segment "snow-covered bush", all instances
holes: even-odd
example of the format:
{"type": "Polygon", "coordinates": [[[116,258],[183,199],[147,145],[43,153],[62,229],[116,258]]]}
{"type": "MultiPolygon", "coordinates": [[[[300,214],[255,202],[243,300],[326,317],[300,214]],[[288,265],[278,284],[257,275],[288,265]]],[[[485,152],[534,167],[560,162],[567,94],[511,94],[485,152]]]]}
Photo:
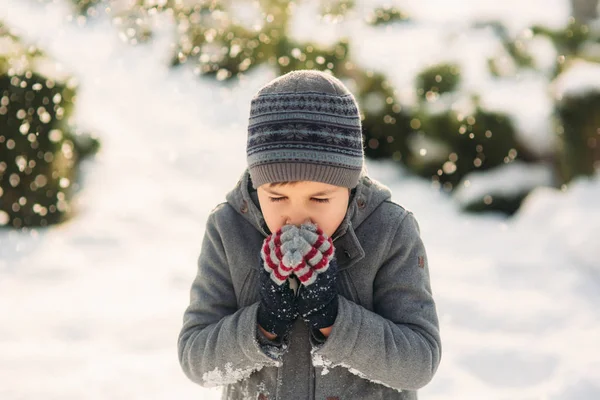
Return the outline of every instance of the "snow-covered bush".
{"type": "MultiPolygon", "coordinates": [[[[546,182],[560,188],[575,174],[593,169],[595,157],[567,156],[560,141],[573,135],[560,136],[567,118],[582,120],[588,131],[597,123],[586,114],[566,114],[564,102],[555,106],[547,87],[574,57],[600,55],[600,30],[567,15],[564,11],[545,13],[546,17],[531,18],[527,25],[511,21],[520,13],[504,14],[500,8],[495,13],[465,13],[465,20],[444,21],[433,5],[429,14],[410,15],[419,8],[408,3],[349,0],[324,0],[313,2],[214,0],[146,0],[138,2],[119,1],[72,0],[83,14],[91,16],[106,12],[111,16],[123,40],[135,44],[152,37],[147,20],[157,13],[167,13],[174,22],[177,36],[171,57],[172,66],[190,65],[196,74],[211,76],[220,81],[241,78],[261,64],[269,65],[280,75],[296,69],[316,69],[330,71],[344,82],[356,96],[361,108],[366,156],[373,159],[389,159],[404,164],[409,170],[432,181],[432,185],[451,191],[472,172],[493,170],[515,161],[546,167],[553,165],[552,171],[564,171],[546,182]],[[561,122],[556,127],[551,124],[553,110],[561,122]],[[564,167],[564,163],[586,163],[585,167],[564,167]]],[[[463,205],[465,210],[501,210],[511,214],[528,192],[522,187],[519,195],[502,200],[503,189],[496,192],[494,202],[476,201],[480,206],[463,205]]],[[[586,147],[595,141],[585,133],[586,147]]]]}
{"type": "Polygon", "coordinates": [[[22,47],[17,37],[11,34],[0,25],[0,226],[7,226],[16,228],[47,225],[57,223],[67,218],[71,211],[70,199],[77,188],[77,165],[80,159],[94,152],[99,143],[88,135],[76,134],[68,121],[74,105],[76,89],[74,82],[65,76],[53,76],[49,74],[52,64],[38,49],[22,47]]]}
{"type": "Polygon", "coordinates": [[[567,182],[580,175],[591,175],[600,170],[600,64],[578,60],[572,64],[559,75],[555,83],[556,111],[558,117],[561,142],[559,162],[560,171],[562,180],[567,182]]]}

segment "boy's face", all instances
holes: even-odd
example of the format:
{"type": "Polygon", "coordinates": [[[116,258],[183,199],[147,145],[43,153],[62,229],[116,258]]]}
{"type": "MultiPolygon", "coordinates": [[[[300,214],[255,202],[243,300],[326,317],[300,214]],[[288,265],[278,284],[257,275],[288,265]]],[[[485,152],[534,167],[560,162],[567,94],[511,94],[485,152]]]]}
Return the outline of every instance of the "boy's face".
{"type": "Polygon", "coordinates": [[[320,227],[327,236],[331,237],[343,220],[347,211],[350,192],[348,188],[312,181],[301,181],[296,183],[283,186],[271,186],[271,184],[264,184],[257,188],[257,192],[262,212],[269,230],[273,233],[286,224],[300,225],[308,220],[320,227]]]}

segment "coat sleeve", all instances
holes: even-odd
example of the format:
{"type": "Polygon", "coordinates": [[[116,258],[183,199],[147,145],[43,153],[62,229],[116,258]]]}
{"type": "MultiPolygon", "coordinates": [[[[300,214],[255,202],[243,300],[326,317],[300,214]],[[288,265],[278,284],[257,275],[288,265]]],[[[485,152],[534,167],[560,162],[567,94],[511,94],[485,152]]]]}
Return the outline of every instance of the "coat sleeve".
{"type": "Polygon", "coordinates": [[[313,365],[327,367],[341,366],[363,378],[399,390],[416,390],[427,384],[432,378],[439,364],[441,355],[441,345],[436,308],[431,291],[427,259],[418,224],[412,213],[407,212],[400,223],[390,245],[388,256],[379,268],[374,281],[374,312],[369,310],[339,295],[339,311],[330,335],[321,346],[313,340],[313,365]]]}
{"type": "Polygon", "coordinates": [[[238,309],[236,298],[226,255],[213,210],[208,219],[198,262],[197,274],[192,284],[190,295],[190,303],[184,313],[183,325],[178,338],[178,355],[182,369],[191,380],[203,386],[208,387],[230,384],[247,377],[255,371],[267,366],[277,366],[281,363],[272,357],[257,340],[257,315],[258,303],[238,309]]]}

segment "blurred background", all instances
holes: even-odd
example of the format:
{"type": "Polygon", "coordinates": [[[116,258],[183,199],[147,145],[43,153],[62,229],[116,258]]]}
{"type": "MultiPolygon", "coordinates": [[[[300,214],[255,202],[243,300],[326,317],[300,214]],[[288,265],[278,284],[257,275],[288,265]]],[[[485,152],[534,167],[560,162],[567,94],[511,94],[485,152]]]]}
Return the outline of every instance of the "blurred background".
{"type": "Polygon", "coordinates": [[[599,0],[388,0],[245,1],[241,0],[1,0],[0,5],[0,399],[219,399],[219,389],[204,389],[188,381],[178,365],[176,344],[209,212],[226,197],[245,168],[246,127],[251,96],[271,79],[298,68],[331,71],[352,90],[360,105],[369,175],[391,188],[394,200],[415,213],[427,251],[443,342],[442,363],[433,381],[420,392],[423,399],[600,399],[600,245],[600,9],[599,0]]]}

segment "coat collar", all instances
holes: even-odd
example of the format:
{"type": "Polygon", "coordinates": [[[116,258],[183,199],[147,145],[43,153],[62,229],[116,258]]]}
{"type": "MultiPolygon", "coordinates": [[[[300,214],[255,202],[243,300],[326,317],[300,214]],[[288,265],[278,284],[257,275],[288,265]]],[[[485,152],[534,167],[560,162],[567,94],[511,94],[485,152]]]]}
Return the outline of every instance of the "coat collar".
{"type": "MultiPolygon", "coordinates": [[[[332,236],[336,250],[336,257],[340,270],[348,268],[364,257],[365,253],[356,235],[355,231],[366,218],[383,202],[391,198],[391,192],[388,187],[366,175],[362,175],[356,188],[352,191],[346,216],[332,236]]],[[[264,237],[268,237],[269,231],[261,211],[256,190],[252,188],[251,178],[247,168],[240,177],[236,185],[226,196],[227,201],[240,215],[257,229],[264,237]]]]}

